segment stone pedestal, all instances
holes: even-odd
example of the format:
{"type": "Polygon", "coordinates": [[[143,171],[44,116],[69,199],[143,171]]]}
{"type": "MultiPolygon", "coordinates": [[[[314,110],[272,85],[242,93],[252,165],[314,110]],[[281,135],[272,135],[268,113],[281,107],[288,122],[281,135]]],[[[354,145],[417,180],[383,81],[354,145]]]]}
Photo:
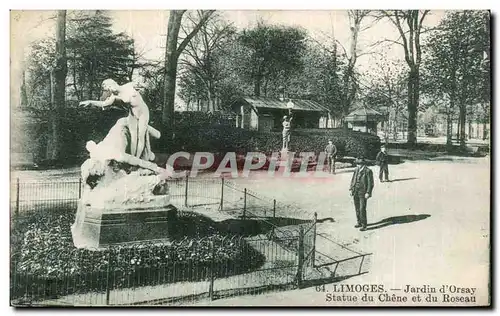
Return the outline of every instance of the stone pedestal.
{"type": "Polygon", "coordinates": [[[86,183],[78,207],[75,222],[71,228],[74,245],[78,248],[96,249],[114,244],[163,239],[168,239],[172,225],[176,225],[177,219],[177,209],[169,203],[168,187],[166,182],[156,175],[142,175],[140,171],[129,174],[107,171],[94,187],[86,183]]]}
{"type": "Polygon", "coordinates": [[[77,248],[99,248],[114,244],[163,239],[168,239],[172,225],[176,225],[177,214],[177,210],[172,204],[166,204],[162,207],[156,205],[149,207],[122,209],[110,209],[94,208],[90,205],[86,205],[80,202],[78,206],[77,215],[75,222],[72,227],[72,232],[74,244],[77,248]]]}

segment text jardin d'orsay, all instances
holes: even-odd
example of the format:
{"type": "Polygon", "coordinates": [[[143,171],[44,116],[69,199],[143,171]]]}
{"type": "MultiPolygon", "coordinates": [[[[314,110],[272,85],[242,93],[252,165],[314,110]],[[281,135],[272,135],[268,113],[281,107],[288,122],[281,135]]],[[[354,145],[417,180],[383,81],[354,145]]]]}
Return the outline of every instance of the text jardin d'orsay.
{"type": "Polygon", "coordinates": [[[387,289],[384,285],[374,284],[331,284],[316,286],[316,291],[324,293],[326,302],[346,302],[353,303],[357,302],[374,303],[443,303],[455,304],[466,303],[476,303],[476,287],[463,287],[452,285],[443,285],[439,287],[433,287],[429,285],[422,285],[418,286],[410,285],[406,285],[401,288],[395,289],[387,289]]]}

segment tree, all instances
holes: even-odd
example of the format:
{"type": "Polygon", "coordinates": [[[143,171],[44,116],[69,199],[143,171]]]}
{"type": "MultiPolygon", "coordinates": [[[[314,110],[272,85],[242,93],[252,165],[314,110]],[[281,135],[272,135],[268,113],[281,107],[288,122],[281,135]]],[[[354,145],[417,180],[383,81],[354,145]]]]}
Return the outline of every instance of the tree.
{"type": "Polygon", "coordinates": [[[404,73],[404,65],[397,61],[388,59],[384,57],[375,63],[372,67],[369,78],[370,84],[361,84],[365,89],[365,93],[364,102],[377,109],[381,112],[386,114],[387,119],[385,127],[386,140],[391,132],[395,141],[398,137],[398,127],[401,119],[406,113],[405,109],[406,91],[407,87],[406,82],[406,77],[404,73]]]}
{"type": "MultiPolygon", "coordinates": [[[[67,81],[68,96],[81,100],[85,98],[92,99],[99,97],[101,81],[107,78],[113,78],[120,83],[124,83],[130,80],[135,69],[143,67],[138,61],[141,55],[134,51],[133,40],[123,33],[114,34],[111,27],[111,18],[101,11],[94,12],[80,11],[68,12],[65,44],[68,74],[67,81]]],[[[51,101],[50,82],[50,71],[52,63],[55,58],[55,39],[51,37],[32,43],[26,74],[26,90],[30,106],[47,108],[51,101]]]]}
{"type": "MultiPolygon", "coordinates": [[[[231,24],[221,19],[220,16],[214,14],[208,22],[202,25],[201,29],[191,40],[186,47],[180,62],[184,71],[182,72],[180,85],[184,96],[188,103],[193,100],[197,101],[206,100],[208,104],[207,110],[210,112],[216,111],[221,100],[222,83],[227,74],[227,69],[226,64],[228,60],[227,49],[231,42],[235,40],[236,28],[231,24]]],[[[200,17],[198,13],[198,20],[200,17]]]]}
{"type": "Polygon", "coordinates": [[[50,77],[51,70],[55,56],[55,38],[47,38],[42,40],[34,42],[31,46],[31,51],[29,56],[25,73],[26,79],[26,85],[25,87],[29,106],[36,108],[51,108],[51,75],[50,77]]]}
{"type": "Polygon", "coordinates": [[[57,161],[61,159],[61,124],[62,110],[65,105],[65,93],[66,83],[67,67],[65,41],[66,33],[66,10],[60,10],[57,14],[56,42],[54,66],[51,70],[52,103],[52,109],[50,118],[51,122],[52,136],[49,142],[49,148],[47,154],[49,160],[57,161]]]}
{"type": "Polygon", "coordinates": [[[289,93],[299,98],[314,100],[328,107],[330,116],[334,118],[342,116],[342,96],[343,88],[341,79],[342,73],[345,69],[347,63],[345,59],[340,56],[335,49],[328,49],[323,45],[310,41],[302,58],[303,67],[303,71],[295,74],[291,78],[288,88],[289,93]]]}
{"type": "Polygon", "coordinates": [[[286,86],[292,75],[302,70],[303,64],[301,59],[306,49],[305,40],[307,35],[305,31],[300,28],[270,25],[267,25],[260,21],[255,28],[243,30],[238,37],[238,41],[241,46],[240,54],[241,52],[242,75],[253,83],[253,94],[257,97],[261,95],[262,90],[266,96],[270,88],[277,92],[279,86],[286,86]]]}
{"type": "Polygon", "coordinates": [[[362,30],[365,30],[370,27],[361,28],[363,20],[367,17],[371,10],[349,10],[348,13],[351,33],[350,39],[349,54],[344,48],[344,51],[347,57],[347,66],[343,75],[343,90],[341,103],[343,108],[342,115],[342,120],[349,114],[350,108],[355,98],[357,90],[355,67],[357,60],[360,55],[358,51],[358,38],[362,30]]]}
{"type": "Polygon", "coordinates": [[[199,13],[199,20],[195,22],[192,28],[179,44],[179,33],[181,26],[183,16],[186,10],[170,10],[166,43],[165,58],[164,81],[164,96],[162,114],[162,122],[168,135],[173,127],[174,106],[176,89],[176,87],[178,60],[180,55],[184,50],[192,38],[198,33],[201,28],[208,20],[215,10],[201,11],[199,13]]]}
{"type": "Polygon", "coordinates": [[[420,93],[420,68],[422,57],[421,41],[422,27],[425,18],[430,10],[394,10],[392,11],[382,11],[383,16],[389,19],[397,29],[400,36],[397,41],[390,40],[390,41],[403,47],[405,56],[405,60],[409,68],[408,75],[407,87],[408,98],[407,102],[408,114],[408,130],[407,141],[410,146],[416,145],[417,141],[417,116],[420,93]]]}
{"type": "Polygon", "coordinates": [[[471,117],[472,113],[477,111],[477,104],[489,104],[489,72],[487,62],[484,58],[485,52],[489,50],[489,36],[485,23],[484,12],[476,11],[452,12],[445,16],[436,30],[432,33],[427,42],[428,50],[426,56],[426,66],[424,67],[425,91],[437,98],[445,97],[449,102],[446,110],[447,120],[447,144],[450,148],[452,144],[452,115],[455,107],[458,106],[459,114],[458,127],[458,136],[462,149],[466,144],[466,128],[467,116],[471,117]]]}
{"type": "Polygon", "coordinates": [[[111,18],[104,12],[98,10],[94,12],[78,11],[74,12],[69,24],[69,37],[67,43],[69,54],[69,66],[71,93],[79,99],[95,99],[100,96],[101,84],[104,79],[112,78],[121,84],[131,81],[134,70],[141,66],[138,62],[139,54],[135,53],[134,41],[124,33],[113,34],[111,18]]]}
{"type": "Polygon", "coordinates": [[[361,50],[359,46],[359,36],[365,31],[371,28],[380,18],[376,16],[371,16],[372,10],[347,10],[349,21],[350,36],[348,48],[344,47],[334,36],[326,36],[330,39],[326,42],[331,47],[326,47],[326,45],[321,44],[325,49],[331,53],[331,56],[337,56],[338,47],[342,48],[341,54],[334,58],[345,60],[345,64],[339,65],[342,69],[338,81],[342,88],[338,91],[339,95],[338,107],[340,111],[334,114],[339,117],[344,124],[344,119],[349,113],[358,93],[359,83],[359,74],[356,69],[356,65],[359,58],[365,55],[369,55],[375,53],[371,50],[361,50]]]}

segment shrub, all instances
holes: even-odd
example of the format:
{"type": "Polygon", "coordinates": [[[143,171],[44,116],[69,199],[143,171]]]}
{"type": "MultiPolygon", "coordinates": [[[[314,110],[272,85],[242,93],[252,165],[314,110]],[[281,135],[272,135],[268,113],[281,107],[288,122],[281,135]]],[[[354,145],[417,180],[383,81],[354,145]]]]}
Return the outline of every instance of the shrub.
{"type": "MultiPolygon", "coordinates": [[[[233,119],[229,116],[221,114],[211,114],[195,112],[175,113],[175,137],[171,143],[168,139],[152,140],[151,144],[153,151],[157,153],[166,152],[170,153],[181,150],[193,152],[199,151],[218,152],[226,152],[233,151],[244,154],[249,151],[260,151],[267,152],[280,151],[282,144],[281,132],[275,132],[265,133],[235,128],[233,119]]],[[[98,109],[80,108],[66,108],[61,118],[62,144],[64,157],[61,162],[67,165],[81,164],[87,157],[85,145],[88,140],[101,141],[118,119],[127,115],[125,111],[113,108],[103,111],[98,109]]],[[[379,148],[380,140],[376,135],[340,129],[324,130],[311,129],[306,131],[292,130],[291,145],[291,150],[298,152],[305,151],[312,151],[318,153],[323,151],[329,138],[333,140],[341,156],[354,156],[363,155],[373,160],[379,148]]],[[[22,130],[27,137],[20,137],[13,135],[13,150],[20,152],[31,152],[36,151],[35,156],[39,164],[43,165],[44,153],[50,135],[49,112],[45,111],[24,111],[24,116],[35,118],[34,122],[22,130]]],[[[161,130],[161,112],[152,112],[150,122],[157,129],[161,130]]]]}
{"type": "Polygon", "coordinates": [[[38,212],[33,216],[23,218],[16,223],[16,229],[11,233],[15,235],[11,253],[12,277],[12,297],[18,297],[24,295],[29,287],[36,290],[28,292],[44,298],[90,291],[104,291],[107,286],[114,288],[123,288],[184,281],[195,281],[207,278],[212,273],[225,276],[251,271],[262,264],[266,258],[241,239],[233,239],[216,230],[216,225],[206,218],[191,212],[179,213],[179,224],[187,238],[169,243],[139,243],[134,246],[126,245],[115,245],[99,250],[76,249],[73,245],[70,228],[74,220],[74,212],[68,210],[38,212]],[[106,285],[106,274],[111,278],[111,282],[106,285]]]}
{"type": "MultiPolygon", "coordinates": [[[[250,151],[272,152],[279,151],[282,146],[282,135],[278,132],[265,133],[252,131],[226,126],[220,126],[202,127],[192,126],[186,128],[177,130],[173,146],[169,151],[173,152],[181,150],[191,152],[199,151],[220,152],[226,152],[233,151],[243,154],[250,151]]],[[[315,133],[305,134],[292,132],[290,150],[297,152],[313,152],[318,153],[324,151],[328,140],[332,140],[337,147],[339,156],[351,156],[355,157],[362,155],[369,159],[374,159],[380,147],[380,141],[379,137],[374,135],[358,132],[342,130],[333,130],[323,133],[315,133]]]]}

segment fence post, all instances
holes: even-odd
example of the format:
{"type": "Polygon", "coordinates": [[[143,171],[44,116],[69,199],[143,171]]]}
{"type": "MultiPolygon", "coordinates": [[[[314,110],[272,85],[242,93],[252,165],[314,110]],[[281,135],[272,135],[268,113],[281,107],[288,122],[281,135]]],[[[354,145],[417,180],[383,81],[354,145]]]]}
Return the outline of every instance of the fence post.
{"type": "Polygon", "coordinates": [[[222,176],[221,181],[221,195],[220,206],[220,210],[223,211],[223,207],[224,193],[224,179],[222,176]]]}
{"type": "Polygon", "coordinates": [[[246,217],[246,213],[247,197],[247,190],[248,189],[244,188],[244,199],[243,214],[243,219],[247,218],[246,217]]]}
{"type": "Polygon", "coordinates": [[[110,273],[111,257],[111,253],[109,250],[108,255],[108,261],[106,275],[106,305],[110,305],[110,290],[111,292],[110,285],[110,273]]]}
{"type": "Polygon", "coordinates": [[[315,267],[315,261],[316,243],[317,223],[317,212],[315,212],[314,215],[314,219],[313,226],[314,224],[313,231],[313,241],[311,263],[312,261],[312,267],[315,267]]]}
{"type": "Polygon", "coordinates": [[[186,172],[185,185],[185,193],[184,206],[187,207],[188,205],[188,194],[189,172],[186,172]]]}
{"type": "Polygon", "coordinates": [[[276,211],[276,199],[274,199],[273,202],[273,219],[275,219],[276,211]]]}
{"type": "Polygon", "coordinates": [[[19,176],[16,181],[16,200],[15,215],[16,219],[19,215],[20,199],[20,185],[19,176]]]}
{"type": "Polygon", "coordinates": [[[209,295],[210,300],[213,301],[214,299],[214,287],[215,273],[214,268],[215,270],[215,248],[213,239],[210,243],[211,251],[211,255],[210,274],[209,295]]]}
{"type": "Polygon", "coordinates": [[[359,268],[358,274],[361,274],[363,264],[365,256],[363,254],[359,268]]]}
{"type": "Polygon", "coordinates": [[[78,198],[81,199],[82,193],[82,179],[80,176],[79,181],[79,194],[78,198]]]}
{"type": "Polygon", "coordinates": [[[299,226],[298,250],[298,262],[297,273],[296,277],[297,287],[300,289],[302,286],[302,276],[304,260],[304,230],[303,226],[299,226]]]}

